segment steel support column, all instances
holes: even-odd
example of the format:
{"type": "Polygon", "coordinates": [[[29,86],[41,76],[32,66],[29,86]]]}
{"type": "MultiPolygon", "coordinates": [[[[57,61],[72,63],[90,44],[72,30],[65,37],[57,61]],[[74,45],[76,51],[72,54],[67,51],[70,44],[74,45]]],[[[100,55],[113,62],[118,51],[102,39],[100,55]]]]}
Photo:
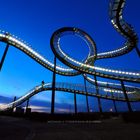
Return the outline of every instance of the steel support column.
{"type": "Polygon", "coordinates": [[[77,102],[76,97],[76,93],[74,91],[74,104],[75,110],[75,114],[77,114],[77,102]]]}
{"type": "Polygon", "coordinates": [[[86,95],[86,100],[87,108],[88,114],[90,112],[88,99],[88,94],[87,90],[86,79],[84,77],[84,83],[86,95]]]}
{"type": "Polygon", "coordinates": [[[28,98],[26,105],[26,111],[28,108],[29,104],[29,100],[28,98]]]}
{"type": "MultiPolygon", "coordinates": [[[[13,113],[15,106],[15,104],[13,104],[12,111],[13,113]]],[[[13,102],[17,101],[16,100],[16,97],[15,95],[13,102]]]]}
{"type": "Polygon", "coordinates": [[[137,53],[140,59],[140,51],[137,45],[135,48],[137,53]]]}
{"type": "MultiPolygon", "coordinates": [[[[113,101],[113,104],[115,112],[118,113],[116,105],[116,103],[115,99],[111,100],[113,101]]],[[[108,82],[107,84],[107,88],[113,89],[109,87],[108,82]]],[[[112,98],[114,98],[113,92],[112,94],[112,98]]]]}
{"type": "MultiPolygon", "coordinates": [[[[116,105],[116,103],[115,99],[111,100],[113,101],[114,109],[116,113],[118,113],[116,105]]],[[[112,98],[114,98],[113,92],[112,94],[112,98]]]]}
{"type": "Polygon", "coordinates": [[[1,71],[5,58],[8,51],[9,45],[10,44],[7,44],[3,55],[0,63],[0,71],[1,71]]]}
{"type": "MultiPolygon", "coordinates": [[[[99,95],[98,85],[96,75],[94,75],[95,85],[96,90],[96,94],[99,95]]],[[[102,113],[102,108],[100,98],[101,97],[97,97],[98,101],[98,104],[100,113],[102,113]]]]}
{"type": "Polygon", "coordinates": [[[129,103],[129,98],[128,98],[124,84],[124,83],[121,79],[121,84],[122,88],[126,101],[128,108],[129,112],[133,112],[131,106],[130,101],[129,103]]]}
{"type": "Polygon", "coordinates": [[[52,86],[52,94],[51,107],[51,114],[54,114],[55,98],[55,91],[56,77],[56,56],[54,56],[54,69],[53,73],[52,86]]]}
{"type": "Polygon", "coordinates": [[[115,100],[113,100],[114,109],[116,113],[118,113],[115,100]]]}

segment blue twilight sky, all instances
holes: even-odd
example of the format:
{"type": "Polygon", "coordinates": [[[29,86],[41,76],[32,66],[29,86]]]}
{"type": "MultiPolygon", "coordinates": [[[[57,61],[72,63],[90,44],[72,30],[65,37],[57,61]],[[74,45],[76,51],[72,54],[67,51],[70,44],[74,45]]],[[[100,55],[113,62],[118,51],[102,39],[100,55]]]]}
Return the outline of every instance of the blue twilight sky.
{"type": "MultiPolygon", "coordinates": [[[[53,60],[53,54],[50,47],[50,39],[53,32],[58,29],[65,26],[69,26],[76,27],[80,28],[89,34],[95,41],[97,46],[98,52],[102,52],[114,49],[120,46],[124,43],[125,39],[119,35],[114,29],[111,24],[108,16],[109,8],[109,0],[0,0],[0,29],[7,31],[17,36],[32,45],[33,48],[50,60],[53,60]]],[[[0,73],[0,96],[3,96],[11,98],[6,102],[8,102],[15,96],[19,97],[23,95],[35,86],[41,83],[42,79],[46,82],[52,82],[52,72],[51,72],[38,64],[33,60],[20,51],[13,47],[10,47],[2,70],[0,73]]],[[[130,53],[120,57],[111,59],[102,60],[98,60],[95,65],[103,66],[111,68],[136,70],[140,70],[140,65],[138,56],[134,50],[130,53]]],[[[62,43],[62,49],[76,59],[81,60],[85,58],[88,53],[88,49],[86,45],[82,40],[77,37],[71,36],[67,36],[62,38],[61,45],[62,43]]],[[[139,37],[140,35],[140,29],[139,25],[140,21],[139,15],[140,9],[139,10],[140,0],[126,0],[126,6],[124,12],[124,16],[125,20],[133,26],[139,37]]],[[[56,112],[66,112],[73,111],[73,94],[61,92],[56,92],[56,112]]],[[[35,110],[50,111],[51,91],[47,91],[35,96],[31,100],[30,104],[34,107],[35,110]]],[[[83,83],[83,79],[82,76],[70,77],[66,77],[57,75],[57,81],[60,82],[83,83]]],[[[86,107],[85,96],[77,95],[78,111],[86,111],[86,107]]],[[[94,111],[98,111],[97,102],[97,98],[89,97],[90,110],[94,111]]],[[[113,108],[113,105],[111,101],[102,100],[103,109],[108,112],[110,108],[113,108]]],[[[121,103],[117,102],[118,109],[123,110],[127,109],[125,103],[121,103]]],[[[0,43],[0,59],[5,48],[5,43],[0,43]]],[[[134,109],[140,109],[139,105],[138,103],[134,105],[134,109]]],[[[110,80],[101,78],[97,78],[101,80],[112,81],[110,80]]],[[[58,60],[57,64],[61,64],[58,60]]]]}

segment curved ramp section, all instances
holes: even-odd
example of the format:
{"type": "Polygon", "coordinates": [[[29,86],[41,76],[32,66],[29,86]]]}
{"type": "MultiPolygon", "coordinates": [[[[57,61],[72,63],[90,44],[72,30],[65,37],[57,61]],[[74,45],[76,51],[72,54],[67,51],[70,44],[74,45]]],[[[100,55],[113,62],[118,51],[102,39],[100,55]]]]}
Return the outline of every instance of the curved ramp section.
{"type": "Polygon", "coordinates": [[[132,26],[130,24],[126,23],[124,19],[123,18],[123,11],[126,0],[112,0],[112,2],[110,4],[110,16],[111,22],[113,26],[116,30],[118,32],[126,39],[126,41],[124,45],[121,45],[123,46],[119,48],[111,51],[100,53],[98,54],[97,59],[106,58],[110,58],[120,56],[129,52],[136,46],[137,46],[138,42],[138,37],[132,26]]]}
{"type": "MultiPolygon", "coordinates": [[[[99,97],[105,99],[121,101],[125,101],[126,100],[124,96],[123,97],[123,92],[122,90],[118,90],[112,89],[108,87],[109,88],[102,87],[99,88],[100,92],[100,94],[98,94],[94,91],[96,91],[96,87],[94,86],[87,86],[87,93],[85,90],[85,86],[80,84],[62,83],[56,83],[55,90],[57,91],[61,91],[73,93],[85,95],[96,97],[99,97]]],[[[47,84],[37,86],[32,89],[26,93],[26,94],[15,101],[5,105],[0,106],[0,111],[4,111],[12,109],[20,105],[24,102],[29,99],[33,96],[43,91],[53,90],[52,89],[52,83],[45,83],[47,84]]],[[[129,99],[129,101],[133,102],[134,101],[140,101],[140,93],[139,95],[140,89],[135,89],[135,91],[132,87],[131,90],[128,90],[126,91],[128,95],[129,99]]]]}

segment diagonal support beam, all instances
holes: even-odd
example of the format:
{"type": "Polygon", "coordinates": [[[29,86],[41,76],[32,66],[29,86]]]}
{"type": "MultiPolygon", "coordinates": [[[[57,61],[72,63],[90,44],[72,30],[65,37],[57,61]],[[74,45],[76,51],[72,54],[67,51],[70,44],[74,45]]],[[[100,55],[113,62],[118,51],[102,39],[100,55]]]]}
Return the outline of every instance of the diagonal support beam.
{"type": "Polygon", "coordinates": [[[0,71],[1,71],[5,58],[8,51],[9,45],[10,44],[7,44],[3,55],[0,63],[0,71]]]}
{"type": "Polygon", "coordinates": [[[126,101],[128,108],[129,112],[133,112],[131,106],[130,101],[129,103],[129,98],[128,98],[124,84],[124,83],[121,79],[121,84],[122,88],[126,101]]]}

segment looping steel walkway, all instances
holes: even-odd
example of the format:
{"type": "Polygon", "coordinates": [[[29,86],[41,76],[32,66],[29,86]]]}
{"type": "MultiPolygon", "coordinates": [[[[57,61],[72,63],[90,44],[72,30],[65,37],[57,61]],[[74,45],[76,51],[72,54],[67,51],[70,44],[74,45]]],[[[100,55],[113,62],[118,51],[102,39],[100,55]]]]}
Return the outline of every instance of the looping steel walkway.
{"type": "Polygon", "coordinates": [[[37,86],[30,91],[19,99],[9,104],[0,107],[2,111],[3,110],[15,107],[19,105],[34,95],[44,90],[52,90],[53,87],[55,90],[75,93],[80,94],[84,94],[90,96],[94,96],[100,98],[104,98],[114,100],[126,101],[127,100],[126,96],[128,95],[129,101],[140,101],[140,88],[134,86],[124,85],[122,90],[122,84],[110,83],[105,82],[101,81],[97,81],[88,76],[87,74],[111,79],[123,81],[140,83],[140,71],[126,71],[94,66],[94,62],[99,59],[111,58],[120,56],[125,54],[133,50],[137,46],[138,42],[138,37],[131,25],[125,22],[123,18],[123,11],[125,0],[113,0],[110,4],[110,16],[111,22],[113,26],[126,40],[124,44],[120,47],[108,52],[97,53],[96,44],[90,35],[89,35],[84,31],[80,29],[73,27],[64,27],[54,32],[51,38],[50,42],[51,48],[55,56],[62,62],[70,68],[67,68],[59,66],[55,66],[55,64],[51,62],[34,50],[27,44],[22,41],[11,34],[7,32],[1,31],[0,34],[0,41],[7,43],[7,50],[10,45],[15,47],[20,50],[40,64],[46,68],[58,74],[68,76],[73,76],[82,74],[86,80],[94,85],[90,87],[87,86],[86,91],[84,86],[75,84],[61,83],[56,83],[55,88],[51,83],[47,83],[43,86],[37,86]],[[89,48],[89,53],[86,59],[82,62],[77,61],[66,54],[61,48],[60,43],[61,37],[71,34],[75,35],[83,39],[86,43],[89,48]],[[100,93],[93,92],[93,89],[98,90],[100,93]],[[126,95],[124,96],[124,91],[126,95]]]}

